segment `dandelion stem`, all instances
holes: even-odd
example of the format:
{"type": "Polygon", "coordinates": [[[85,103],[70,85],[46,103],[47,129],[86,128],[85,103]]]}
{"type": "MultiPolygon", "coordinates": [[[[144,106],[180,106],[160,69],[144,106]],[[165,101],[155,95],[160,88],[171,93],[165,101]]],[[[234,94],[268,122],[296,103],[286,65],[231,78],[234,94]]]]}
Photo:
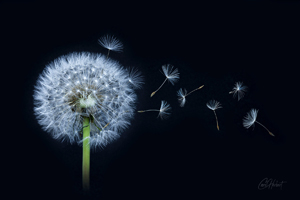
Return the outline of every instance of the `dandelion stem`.
{"type": "Polygon", "coordinates": [[[218,131],[219,129],[219,128],[217,116],[215,111],[213,110],[216,120],[217,126],[218,131]]]}
{"type": "Polygon", "coordinates": [[[190,92],[186,95],[185,96],[185,97],[192,93],[193,92],[202,88],[204,85],[203,85],[199,87],[190,92]]]}
{"type": "Polygon", "coordinates": [[[160,110],[154,109],[151,109],[147,110],[137,111],[140,113],[151,111],[155,111],[160,112],[160,110]]]}
{"type": "Polygon", "coordinates": [[[257,121],[254,121],[266,129],[271,136],[276,136],[274,134],[269,131],[266,127],[257,121]]]}
{"type": "Polygon", "coordinates": [[[166,78],[163,83],[162,83],[158,89],[151,94],[151,97],[162,87],[167,80],[169,78],[166,78]]]}
{"type": "Polygon", "coordinates": [[[90,176],[90,122],[90,118],[88,117],[84,117],[83,124],[83,152],[82,157],[82,178],[83,190],[87,191],[89,190],[90,182],[89,178],[90,176]]]}

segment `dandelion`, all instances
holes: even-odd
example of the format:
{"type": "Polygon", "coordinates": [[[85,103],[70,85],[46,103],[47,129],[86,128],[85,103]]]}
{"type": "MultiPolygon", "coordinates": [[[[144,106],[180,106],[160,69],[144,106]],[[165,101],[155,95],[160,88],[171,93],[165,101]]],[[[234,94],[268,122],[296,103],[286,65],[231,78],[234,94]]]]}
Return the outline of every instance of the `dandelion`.
{"type": "Polygon", "coordinates": [[[83,164],[82,168],[83,172],[83,188],[88,191],[89,185],[89,180],[90,148],[102,148],[119,137],[120,133],[130,125],[130,120],[134,115],[136,96],[134,88],[141,83],[140,75],[136,70],[134,76],[124,69],[115,61],[106,59],[104,55],[88,53],[72,53],[68,55],[60,57],[48,65],[40,75],[35,86],[34,95],[34,111],[39,123],[45,131],[50,132],[55,139],[67,140],[71,143],[77,143],[83,146],[83,164]],[[139,82],[135,83],[136,79],[139,82]]]}
{"type": "Polygon", "coordinates": [[[173,66],[169,64],[165,65],[163,65],[162,68],[164,76],[165,74],[166,79],[164,81],[157,90],[151,93],[151,97],[162,87],[167,80],[173,85],[179,80],[179,73],[177,67],[174,71],[173,69],[173,66]]]}
{"type": "Polygon", "coordinates": [[[243,121],[243,126],[248,129],[249,128],[252,126],[254,127],[255,123],[254,125],[255,122],[262,126],[262,127],[266,129],[271,136],[275,136],[274,134],[269,131],[266,127],[256,120],[258,112],[258,110],[256,109],[251,109],[244,118],[243,121]]]}
{"type": "Polygon", "coordinates": [[[218,108],[222,108],[220,103],[219,102],[214,100],[211,100],[206,104],[209,109],[213,110],[216,120],[217,126],[218,131],[219,129],[219,128],[217,116],[215,110],[220,109],[218,108]]]}
{"type": "Polygon", "coordinates": [[[112,51],[121,52],[123,48],[123,44],[117,39],[113,36],[106,35],[106,36],[101,37],[98,41],[101,46],[107,49],[108,49],[108,51],[107,58],[108,58],[110,50],[112,51]]]}
{"type": "Polygon", "coordinates": [[[168,105],[166,101],[162,100],[161,102],[161,106],[159,110],[157,109],[153,109],[138,111],[140,113],[151,111],[154,111],[159,112],[158,117],[160,117],[162,119],[167,119],[165,118],[169,117],[170,113],[167,112],[171,110],[171,108],[169,104],[168,105]]]}
{"type": "Polygon", "coordinates": [[[188,93],[187,94],[187,90],[185,89],[180,88],[179,92],[178,90],[177,92],[178,100],[180,104],[181,108],[182,107],[185,105],[186,101],[186,96],[187,96],[197,90],[201,89],[204,85],[201,86],[188,93]]]}
{"type": "Polygon", "coordinates": [[[230,94],[234,93],[233,94],[234,99],[237,95],[238,97],[238,101],[242,98],[244,97],[245,93],[247,90],[247,86],[243,86],[243,83],[241,82],[236,82],[234,88],[233,86],[233,91],[230,91],[229,94],[230,94]]]}

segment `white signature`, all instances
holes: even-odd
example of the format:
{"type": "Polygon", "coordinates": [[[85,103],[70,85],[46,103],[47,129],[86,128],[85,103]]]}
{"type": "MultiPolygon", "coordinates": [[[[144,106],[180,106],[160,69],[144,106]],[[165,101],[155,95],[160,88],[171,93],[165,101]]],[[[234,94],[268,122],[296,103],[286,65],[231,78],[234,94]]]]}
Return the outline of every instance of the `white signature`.
{"type": "Polygon", "coordinates": [[[258,184],[258,189],[261,190],[268,188],[268,189],[272,189],[274,187],[280,187],[281,191],[282,189],[283,183],[288,183],[285,181],[279,181],[275,179],[271,179],[265,178],[258,184]]]}

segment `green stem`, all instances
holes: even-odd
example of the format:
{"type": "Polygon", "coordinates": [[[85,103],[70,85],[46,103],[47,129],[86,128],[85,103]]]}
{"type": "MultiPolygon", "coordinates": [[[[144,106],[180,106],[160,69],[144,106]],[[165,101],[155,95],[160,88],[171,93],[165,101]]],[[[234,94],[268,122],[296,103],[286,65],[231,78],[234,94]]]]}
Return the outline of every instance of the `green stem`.
{"type": "Polygon", "coordinates": [[[84,117],[83,124],[83,145],[82,164],[82,180],[83,188],[86,192],[87,191],[89,190],[90,182],[89,178],[90,176],[90,126],[89,121],[90,123],[90,118],[88,117],[84,117]]]}

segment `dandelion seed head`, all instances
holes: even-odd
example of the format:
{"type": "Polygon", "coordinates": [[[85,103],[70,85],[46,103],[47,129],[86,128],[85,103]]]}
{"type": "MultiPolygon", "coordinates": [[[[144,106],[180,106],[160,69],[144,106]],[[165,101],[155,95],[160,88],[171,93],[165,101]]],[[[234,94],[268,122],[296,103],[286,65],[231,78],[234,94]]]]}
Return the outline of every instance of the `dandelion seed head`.
{"type": "Polygon", "coordinates": [[[120,64],[110,59],[108,61],[105,56],[100,54],[84,53],[73,53],[60,57],[48,65],[40,75],[34,89],[34,111],[39,123],[45,131],[51,133],[54,138],[82,144],[82,138],[81,134],[83,123],[83,117],[90,117],[90,143],[91,147],[103,147],[119,137],[122,132],[129,126],[135,109],[136,96],[135,89],[128,80],[129,74],[120,64]],[[104,71],[106,75],[97,80],[95,78],[100,76],[104,71]],[[122,90],[118,88],[122,85],[122,90]]]}
{"type": "Polygon", "coordinates": [[[243,126],[248,129],[248,127],[249,129],[252,125],[253,127],[256,120],[258,112],[258,109],[251,109],[244,118],[243,121],[243,126]]]}

